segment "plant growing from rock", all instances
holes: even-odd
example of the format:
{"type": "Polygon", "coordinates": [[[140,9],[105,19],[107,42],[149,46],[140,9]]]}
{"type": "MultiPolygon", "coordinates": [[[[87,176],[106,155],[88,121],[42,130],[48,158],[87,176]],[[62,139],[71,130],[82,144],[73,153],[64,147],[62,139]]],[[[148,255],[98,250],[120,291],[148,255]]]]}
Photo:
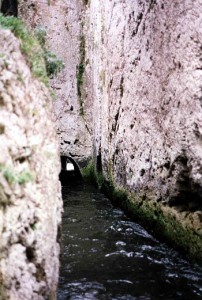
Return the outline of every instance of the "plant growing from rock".
{"type": "Polygon", "coordinates": [[[14,35],[20,40],[22,53],[24,54],[27,60],[31,70],[34,76],[38,78],[44,83],[48,86],[48,81],[45,63],[43,50],[40,45],[38,41],[33,34],[29,32],[22,22],[22,21],[12,16],[6,17],[1,14],[0,15],[0,27],[11,30],[14,35]]]}
{"type": "Polygon", "coordinates": [[[44,57],[46,68],[47,74],[49,78],[51,78],[53,77],[64,68],[64,64],[62,60],[61,59],[57,57],[58,56],[49,50],[47,48],[45,44],[46,40],[45,41],[46,34],[47,34],[45,29],[40,27],[38,27],[37,29],[36,27],[35,33],[39,42],[41,46],[44,51],[44,57]]]}
{"type": "Polygon", "coordinates": [[[63,62],[56,55],[50,51],[45,47],[45,37],[46,33],[43,29],[36,30],[35,34],[29,31],[25,26],[22,21],[12,16],[6,17],[0,14],[0,27],[11,30],[16,37],[20,39],[21,45],[21,49],[23,53],[26,57],[31,69],[34,76],[38,78],[44,83],[48,86],[48,77],[51,78],[59,72],[64,66],[63,62]]]}
{"type": "Polygon", "coordinates": [[[10,167],[1,165],[0,167],[0,171],[9,184],[12,184],[17,183],[21,185],[25,184],[33,180],[34,176],[28,171],[24,170],[25,171],[18,172],[12,168],[10,167]]]}

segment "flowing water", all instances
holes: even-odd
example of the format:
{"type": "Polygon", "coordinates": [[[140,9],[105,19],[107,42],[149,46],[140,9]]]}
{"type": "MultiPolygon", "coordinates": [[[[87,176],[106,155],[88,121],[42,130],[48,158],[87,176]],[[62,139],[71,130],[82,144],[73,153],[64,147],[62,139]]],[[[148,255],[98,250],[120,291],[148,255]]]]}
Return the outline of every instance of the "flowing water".
{"type": "Polygon", "coordinates": [[[63,192],[64,206],[62,244],[61,266],[58,293],[58,300],[64,300],[69,299],[73,300],[86,299],[133,300],[131,299],[145,300],[149,299],[156,300],[162,299],[167,300],[175,300],[179,299],[188,300],[202,299],[202,270],[199,265],[189,262],[183,258],[179,253],[157,240],[139,225],[135,223],[129,218],[119,209],[113,206],[109,200],[93,187],[85,185],[81,185],[76,187],[63,187],[63,192]]]}

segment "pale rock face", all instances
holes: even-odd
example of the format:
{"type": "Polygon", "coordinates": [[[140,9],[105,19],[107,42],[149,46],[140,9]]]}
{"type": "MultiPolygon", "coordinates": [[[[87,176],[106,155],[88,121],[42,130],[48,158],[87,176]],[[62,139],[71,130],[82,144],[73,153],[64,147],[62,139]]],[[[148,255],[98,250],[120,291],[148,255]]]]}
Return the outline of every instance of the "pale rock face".
{"type": "Polygon", "coordinates": [[[90,133],[86,125],[85,114],[81,114],[82,109],[79,97],[77,91],[77,73],[79,65],[81,62],[82,22],[83,10],[83,1],[79,0],[71,1],[72,0],[38,1],[34,1],[30,0],[26,1],[22,0],[19,4],[19,15],[27,25],[34,30],[40,28],[46,31],[46,44],[47,48],[54,52],[57,56],[63,60],[65,67],[56,77],[51,80],[51,85],[55,94],[54,109],[55,121],[57,125],[57,132],[59,136],[60,144],[60,151],[62,155],[66,155],[74,157],[79,162],[86,162],[91,156],[92,143],[90,133]]]}
{"type": "Polygon", "coordinates": [[[64,1],[58,0],[50,1],[50,5],[41,1],[20,1],[19,9],[20,14],[31,27],[41,26],[47,29],[47,43],[51,49],[62,57],[66,65],[64,71],[51,82],[56,94],[55,111],[58,129],[61,140],[61,153],[74,155],[82,161],[91,155],[91,137],[93,141],[93,154],[107,178],[112,178],[116,185],[135,193],[143,200],[153,200],[163,205],[161,210],[168,209],[173,218],[179,218],[185,228],[195,229],[197,236],[201,236],[202,204],[202,146],[201,142],[202,124],[202,91],[201,84],[202,80],[201,59],[202,37],[202,4],[200,0],[136,0],[132,1],[118,0],[64,1]],[[82,55],[85,68],[82,90],[84,116],[80,116],[81,107],[78,97],[75,75],[81,60],[81,41],[85,38],[85,51],[82,55]]]}
{"type": "Polygon", "coordinates": [[[19,41],[8,31],[0,29],[0,150],[1,154],[0,161],[0,300],[54,299],[57,286],[59,263],[59,229],[61,221],[62,203],[58,176],[60,169],[59,151],[52,113],[52,100],[46,87],[32,76],[24,58],[21,53],[19,41]]]}
{"type": "MultiPolygon", "coordinates": [[[[176,206],[179,210],[192,211],[198,211],[201,217],[202,199],[202,105],[202,2],[189,0],[171,1],[167,0],[147,1],[137,0],[133,1],[117,0],[107,1],[91,0],[86,13],[86,32],[87,58],[90,63],[87,76],[89,93],[94,97],[87,97],[86,104],[92,103],[93,109],[93,125],[94,151],[96,156],[101,155],[104,174],[108,177],[112,177],[116,184],[129,190],[143,195],[144,198],[162,201],[170,206],[176,206]]],[[[201,225],[197,224],[196,230],[200,231],[201,225]]],[[[194,222],[189,221],[190,225],[194,227],[194,222]]]]}

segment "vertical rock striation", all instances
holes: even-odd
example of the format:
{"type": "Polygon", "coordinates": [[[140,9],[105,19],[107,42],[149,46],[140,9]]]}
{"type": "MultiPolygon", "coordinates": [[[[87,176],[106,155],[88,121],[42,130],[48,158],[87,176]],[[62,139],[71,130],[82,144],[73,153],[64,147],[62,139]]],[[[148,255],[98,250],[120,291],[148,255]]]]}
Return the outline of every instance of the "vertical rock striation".
{"type": "Polygon", "coordinates": [[[1,155],[0,160],[0,300],[56,299],[55,293],[57,286],[59,263],[59,228],[61,220],[62,203],[60,196],[60,186],[58,180],[60,168],[56,135],[52,115],[52,100],[46,87],[35,78],[31,74],[25,58],[20,52],[20,42],[7,30],[0,29],[0,148],[1,155]]]}
{"type": "Polygon", "coordinates": [[[31,28],[44,28],[47,34],[46,41],[52,50],[61,56],[66,66],[57,78],[52,80],[52,85],[56,93],[55,112],[58,129],[61,140],[61,153],[71,156],[75,155],[81,162],[88,159],[91,153],[91,137],[93,141],[93,150],[97,165],[107,179],[113,182],[116,187],[124,189],[132,195],[127,206],[134,207],[138,214],[151,221],[151,226],[160,227],[159,231],[187,251],[199,257],[202,252],[202,146],[201,142],[202,126],[202,86],[202,69],[201,65],[202,55],[202,4],[200,0],[146,0],[136,0],[132,1],[118,0],[105,1],[97,0],[85,1],[81,0],[71,1],[20,1],[19,13],[31,28]]]}
{"type": "Polygon", "coordinates": [[[91,0],[86,13],[86,32],[87,58],[90,63],[87,76],[89,93],[93,97],[87,97],[86,103],[90,102],[93,106],[93,131],[95,156],[101,157],[104,175],[115,183],[115,185],[135,194],[136,200],[130,201],[146,214],[151,208],[154,220],[163,213],[165,224],[167,217],[171,219],[169,230],[167,225],[162,224],[163,229],[170,238],[183,245],[186,250],[200,256],[202,245],[202,146],[201,141],[202,133],[202,1],[183,0],[177,1],[160,0],[136,1],[115,0],[103,2],[98,0],[91,0]],[[176,224],[180,224],[183,232],[176,230],[176,224]]]}
{"type": "Polygon", "coordinates": [[[85,42],[83,38],[82,18],[84,5],[82,0],[73,1],[69,0],[42,1],[22,0],[19,4],[19,15],[26,23],[30,27],[34,30],[42,30],[46,32],[46,44],[50,50],[57,54],[63,61],[66,67],[56,77],[51,79],[51,85],[54,90],[55,96],[54,109],[55,119],[57,126],[57,131],[60,141],[61,154],[75,157],[78,162],[84,162],[88,160],[91,155],[92,144],[90,132],[86,125],[85,117],[85,112],[82,104],[83,82],[83,72],[85,56],[85,42]]]}

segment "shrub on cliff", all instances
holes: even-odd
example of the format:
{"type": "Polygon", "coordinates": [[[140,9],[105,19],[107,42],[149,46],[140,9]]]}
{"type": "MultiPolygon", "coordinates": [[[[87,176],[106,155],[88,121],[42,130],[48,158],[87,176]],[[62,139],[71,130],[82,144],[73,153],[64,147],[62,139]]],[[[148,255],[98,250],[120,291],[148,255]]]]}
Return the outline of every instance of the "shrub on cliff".
{"type": "Polygon", "coordinates": [[[46,30],[40,27],[38,27],[37,29],[36,27],[35,33],[39,42],[41,46],[44,51],[44,58],[46,66],[47,75],[51,78],[59,72],[64,68],[64,64],[62,60],[59,58],[58,58],[56,54],[47,49],[45,42],[46,32],[46,30]]]}
{"type": "Polygon", "coordinates": [[[43,50],[41,47],[39,42],[35,36],[30,32],[28,30],[24,25],[21,20],[18,19],[14,17],[8,16],[10,17],[4,17],[1,13],[0,15],[0,27],[11,30],[16,37],[20,40],[21,44],[21,49],[27,60],[32,72],[34,76],[38,77],[41,81],[47,85],[48,84],[48,80],[45,63],[43,50]]]}
{"type": "Polygon", "coordinates": [[[26,57],[29,65],[32,71],[33,75],[40,79],[44,83],[48,86],[48,77],[52,78],[55,75],[63,68],[63,63],[55,54],[48,50],[45,46],[45,36],[39,34],[39,32],[34,33],[29,31],[25,26],[22,21],[12,16],[6,17],[0,14],[0,27],[11,30],[16,37],[20,40],[21,44],[21,49],[23,53],[26,57]]]}

